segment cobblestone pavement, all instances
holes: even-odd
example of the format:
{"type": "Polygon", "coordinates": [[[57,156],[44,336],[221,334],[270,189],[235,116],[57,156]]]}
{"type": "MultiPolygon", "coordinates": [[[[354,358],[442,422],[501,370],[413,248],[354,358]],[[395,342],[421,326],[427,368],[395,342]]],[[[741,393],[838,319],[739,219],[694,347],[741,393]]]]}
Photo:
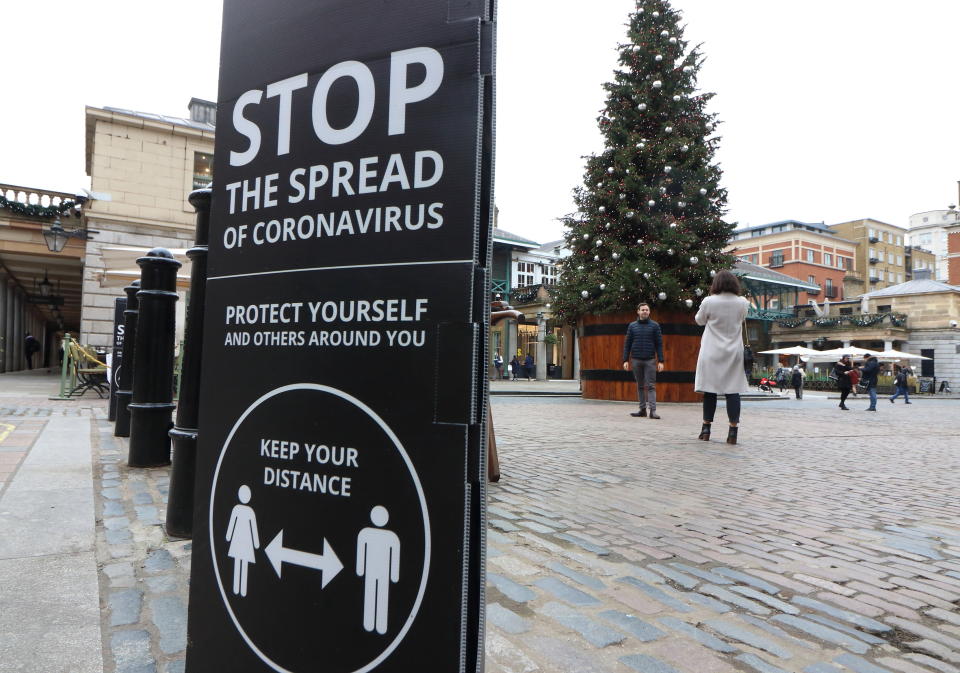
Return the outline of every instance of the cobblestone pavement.
{"type": "MultiPolygon", "coordinates": [[[[709,443],[697,441],[700,409],[693,405],[660,405],[661,421],[631,418],[632,405],[567,398],[493,398],[503,478],[490,486],[487,639],[488,672],[655,673],[795,672],[812,673],[960,673],[960,430],[957,401],[918,400],[910,407],[881,400],[878,413],[863,412],[866,400],[854,400],[854,411],[840,412],[835,401],[809,394],[804,399],[746,403],[740,445],[725,445],[722,434],[709,443]]],[[[126,466],[127,440],[114,438],[104,402],[94,399],[49,403],[37,397],[18,401],[0,396],[0,457],[26,453],[50,416],[75,415],[90,419],[96,502],[96,553],[100,578],[102,648],[105,673],[175,673],[183,670],[191,542],[167,538],[162,528],[170,469],[133,469],[126,466]]]]}
{"type": "Polygon", "coordinates": [[[487,670],[496,672],[567,671],[571,672],[718,673],[733,671],[829,673],[960,672],[960,433],[957,401],[918,400],[910,406],[880,400],[878,413],[865,412],[866,399],[851,401],[853,411],[839,411],[836,401],[809,393],[804,399],[745,404],[739,445],[726,445],[723,421],[710,444],[698,441],[699,409],[696,405],[660,405],[661,420],[630,418],[634,405],[573,399],[493,398],[503,478],[489,490],[487,670]]]}

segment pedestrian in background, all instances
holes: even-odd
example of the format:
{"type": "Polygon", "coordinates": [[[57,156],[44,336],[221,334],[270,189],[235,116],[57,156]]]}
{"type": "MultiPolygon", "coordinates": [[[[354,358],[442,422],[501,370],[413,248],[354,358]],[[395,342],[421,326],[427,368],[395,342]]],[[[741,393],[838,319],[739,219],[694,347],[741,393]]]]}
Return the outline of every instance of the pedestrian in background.
{"type": "Polygon", "coordinates": [[[779,388],[780,394],[784,393],[787,380],[787,369],[781,366],[776,370],[775,379],[779,388]]]}
{"type": "Polygon", "coordinates": [[[28,370],[33,368],[33,355],[40,350],[41,346],[38,340],[29,332],[25,334],[24,345],[24,354],[28,370]]]}
{"type": "Polygon", "coordinates": [[[889,398],[891,403],[894,403],[895,399],[902,394],[904,397],[904,404],[912,404],[909,400],[908,385],[908,376],[909,369],[906,367],[897,367],[898,370],[895,377],[894,384],[896,389],[894,394],[889,398]]]}
{"type": "Polygon", "coordinates": [[[512,376],[512,380],[515,381],[520,377],[521,364],[517,355],[515,355],[510,362],[510,368],[512,376]]]}
{"type": "Polygon", "coordinates": [[[870,405],[866,410],[876,412],[877,390],[877,381],[880,368],[878,358],[868,353],[864,353],[865,360],[864,364],[861,368],[861,383],[867,390],[870,401],[870,405]]]}
{"type": "Polygon", "coordinates": [[[798,365],[795,365],[791,374],[791,385],[795,391],[795,399],[802,399],[803,373],[798,365]]]}
{"type": "Polygon", "coordinates": [[[851,396],[855,398],[859,396],[858,395],[857,388],[860,382],[861,375],[858,367],[853,367],[849,374],[850,379],[851,383],[851,396]]]}
{"type": "Polygon", "coordinates": [[[494,364],[496,372],[496,379],[503,379],[503,367],[504,361],[498,350],[496,351],[494,359],[494,364]]]}
{"type": "Polygon", "coordinates": [[[534,363],[534,359],[531,353],[528,352],[524,360],[523,368],[526,375],[528,381],[530,381],[531,377],[534,373],[535,364],[534,363]]]}
{"type": "Polygon", "coordinates": [[[695,379],[695,391],[704,393],[703,408],[703,424],[698,438],[705,441],[709,440],[717,404],[717,394],[724,394],[726,401],[726,409],[729,425],[727,443],[736,445],[740,415],[740,394],[748,391],[748,383],[745,375],[741,331],[749,305],[748,301],[742,296],[739,280],[731,271],[723,270],[717,273],[711,286],[710,295],[704,299],[695,317],[696,324],[704,326],[698,358],[695,379]]]}
{"type": "Polygon", "coordinates": [[[656,373],[663,371],[664,365],[661,327],[650,318],[650,306],[646,303],[639,303],[637,309],[637,320],[629,324],[625,338],[622,358],[624,371],[632,370],[637,385],[639,410],[630,414],[635,417],[646,417],[648,406],[650,419],[661,419],[656,412],[656,373]]]}
{"type": "Polygon", "coordinates": [[[853,369],[848,355],[843,355],[839,361],[834,365],[832,373],[837,383],[838,388],[840,392],[840,401],[839,408],[842,410],[849,410],[845,402],[850,393],[852,386],[851,378],[850,374],[853,369]]]}

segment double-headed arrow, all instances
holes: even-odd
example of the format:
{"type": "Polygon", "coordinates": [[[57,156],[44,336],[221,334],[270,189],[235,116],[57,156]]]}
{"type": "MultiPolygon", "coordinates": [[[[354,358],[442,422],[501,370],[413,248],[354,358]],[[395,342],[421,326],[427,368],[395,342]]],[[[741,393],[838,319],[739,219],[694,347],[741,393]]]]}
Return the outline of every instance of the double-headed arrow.
{"type": "Polygon", "coordinates": [[[275,537],[266,548],[265,552],[277,575],[281,578],[281,569],[284,562],[321,571],[321,588],[325,588],[330,581],[342,570],[343,565],[324,537],[323,542],[323,554],[316,554],[283,547],[283,529],[275,537]]]}

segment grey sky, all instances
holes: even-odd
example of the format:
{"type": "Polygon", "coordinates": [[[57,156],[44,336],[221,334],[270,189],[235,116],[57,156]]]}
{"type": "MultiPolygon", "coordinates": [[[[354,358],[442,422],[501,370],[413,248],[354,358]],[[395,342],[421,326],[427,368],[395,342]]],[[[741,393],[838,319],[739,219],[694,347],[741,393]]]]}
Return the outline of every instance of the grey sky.
{"type": "MultiPolygon", "coordinates": [[[[909,214],[957,202],[959,93],[953,82],[960,25],[960,3],[944,0],[804,0],[673,0],[684,13],[688,41],[702,44],[707,61],[700,73],[699,87],[717,93],[711,108],[722,120],[719,158],[729,196],[729,219],[743,226],[782,219],[835,222],[868,216],[905,227],[909,214]]],[[[84,105],[120,107],[183,116],[190,97],[216,98],[220,2],[168,1],[161,6],[108,0],[81,3],[57,2],[16,3],[4,8],[6,30],[0,55],[7,67],[1,119],[5,133],[0,158],[0,182],[71,191],[90,186],[84,172],[84,105]]],[[[610,78],[632,1],[501,0],[498,53],[497,194],[501,227],[540,241],[561,237],[562,229],[556,218],[572,210],[571,190],[582,178],[582,155],[602,149],[595,119],[603,104],[602,83],[610,78]]]]}

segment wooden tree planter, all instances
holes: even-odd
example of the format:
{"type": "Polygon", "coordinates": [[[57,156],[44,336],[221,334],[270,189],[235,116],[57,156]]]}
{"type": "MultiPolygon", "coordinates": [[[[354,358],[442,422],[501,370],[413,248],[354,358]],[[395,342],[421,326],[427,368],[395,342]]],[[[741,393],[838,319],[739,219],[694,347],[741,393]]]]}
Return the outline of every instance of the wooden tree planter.
{"type": "MultiPolygon", "coordinates": [[[[622,369],[622,348],[628,324],[636,319],[635,311],[585,316],[579,323],[580,362],[583,398],[594,399],[637,401],[637,392],[633,374],[622,369]]],[[[699,402],[703,397],[694,391],[694,379],[702,329],[693,321],[693,313],[657,310],[650,315],[661,326],[666,369],[657,375],[656,394],[657,402],[699,402]]]]}

